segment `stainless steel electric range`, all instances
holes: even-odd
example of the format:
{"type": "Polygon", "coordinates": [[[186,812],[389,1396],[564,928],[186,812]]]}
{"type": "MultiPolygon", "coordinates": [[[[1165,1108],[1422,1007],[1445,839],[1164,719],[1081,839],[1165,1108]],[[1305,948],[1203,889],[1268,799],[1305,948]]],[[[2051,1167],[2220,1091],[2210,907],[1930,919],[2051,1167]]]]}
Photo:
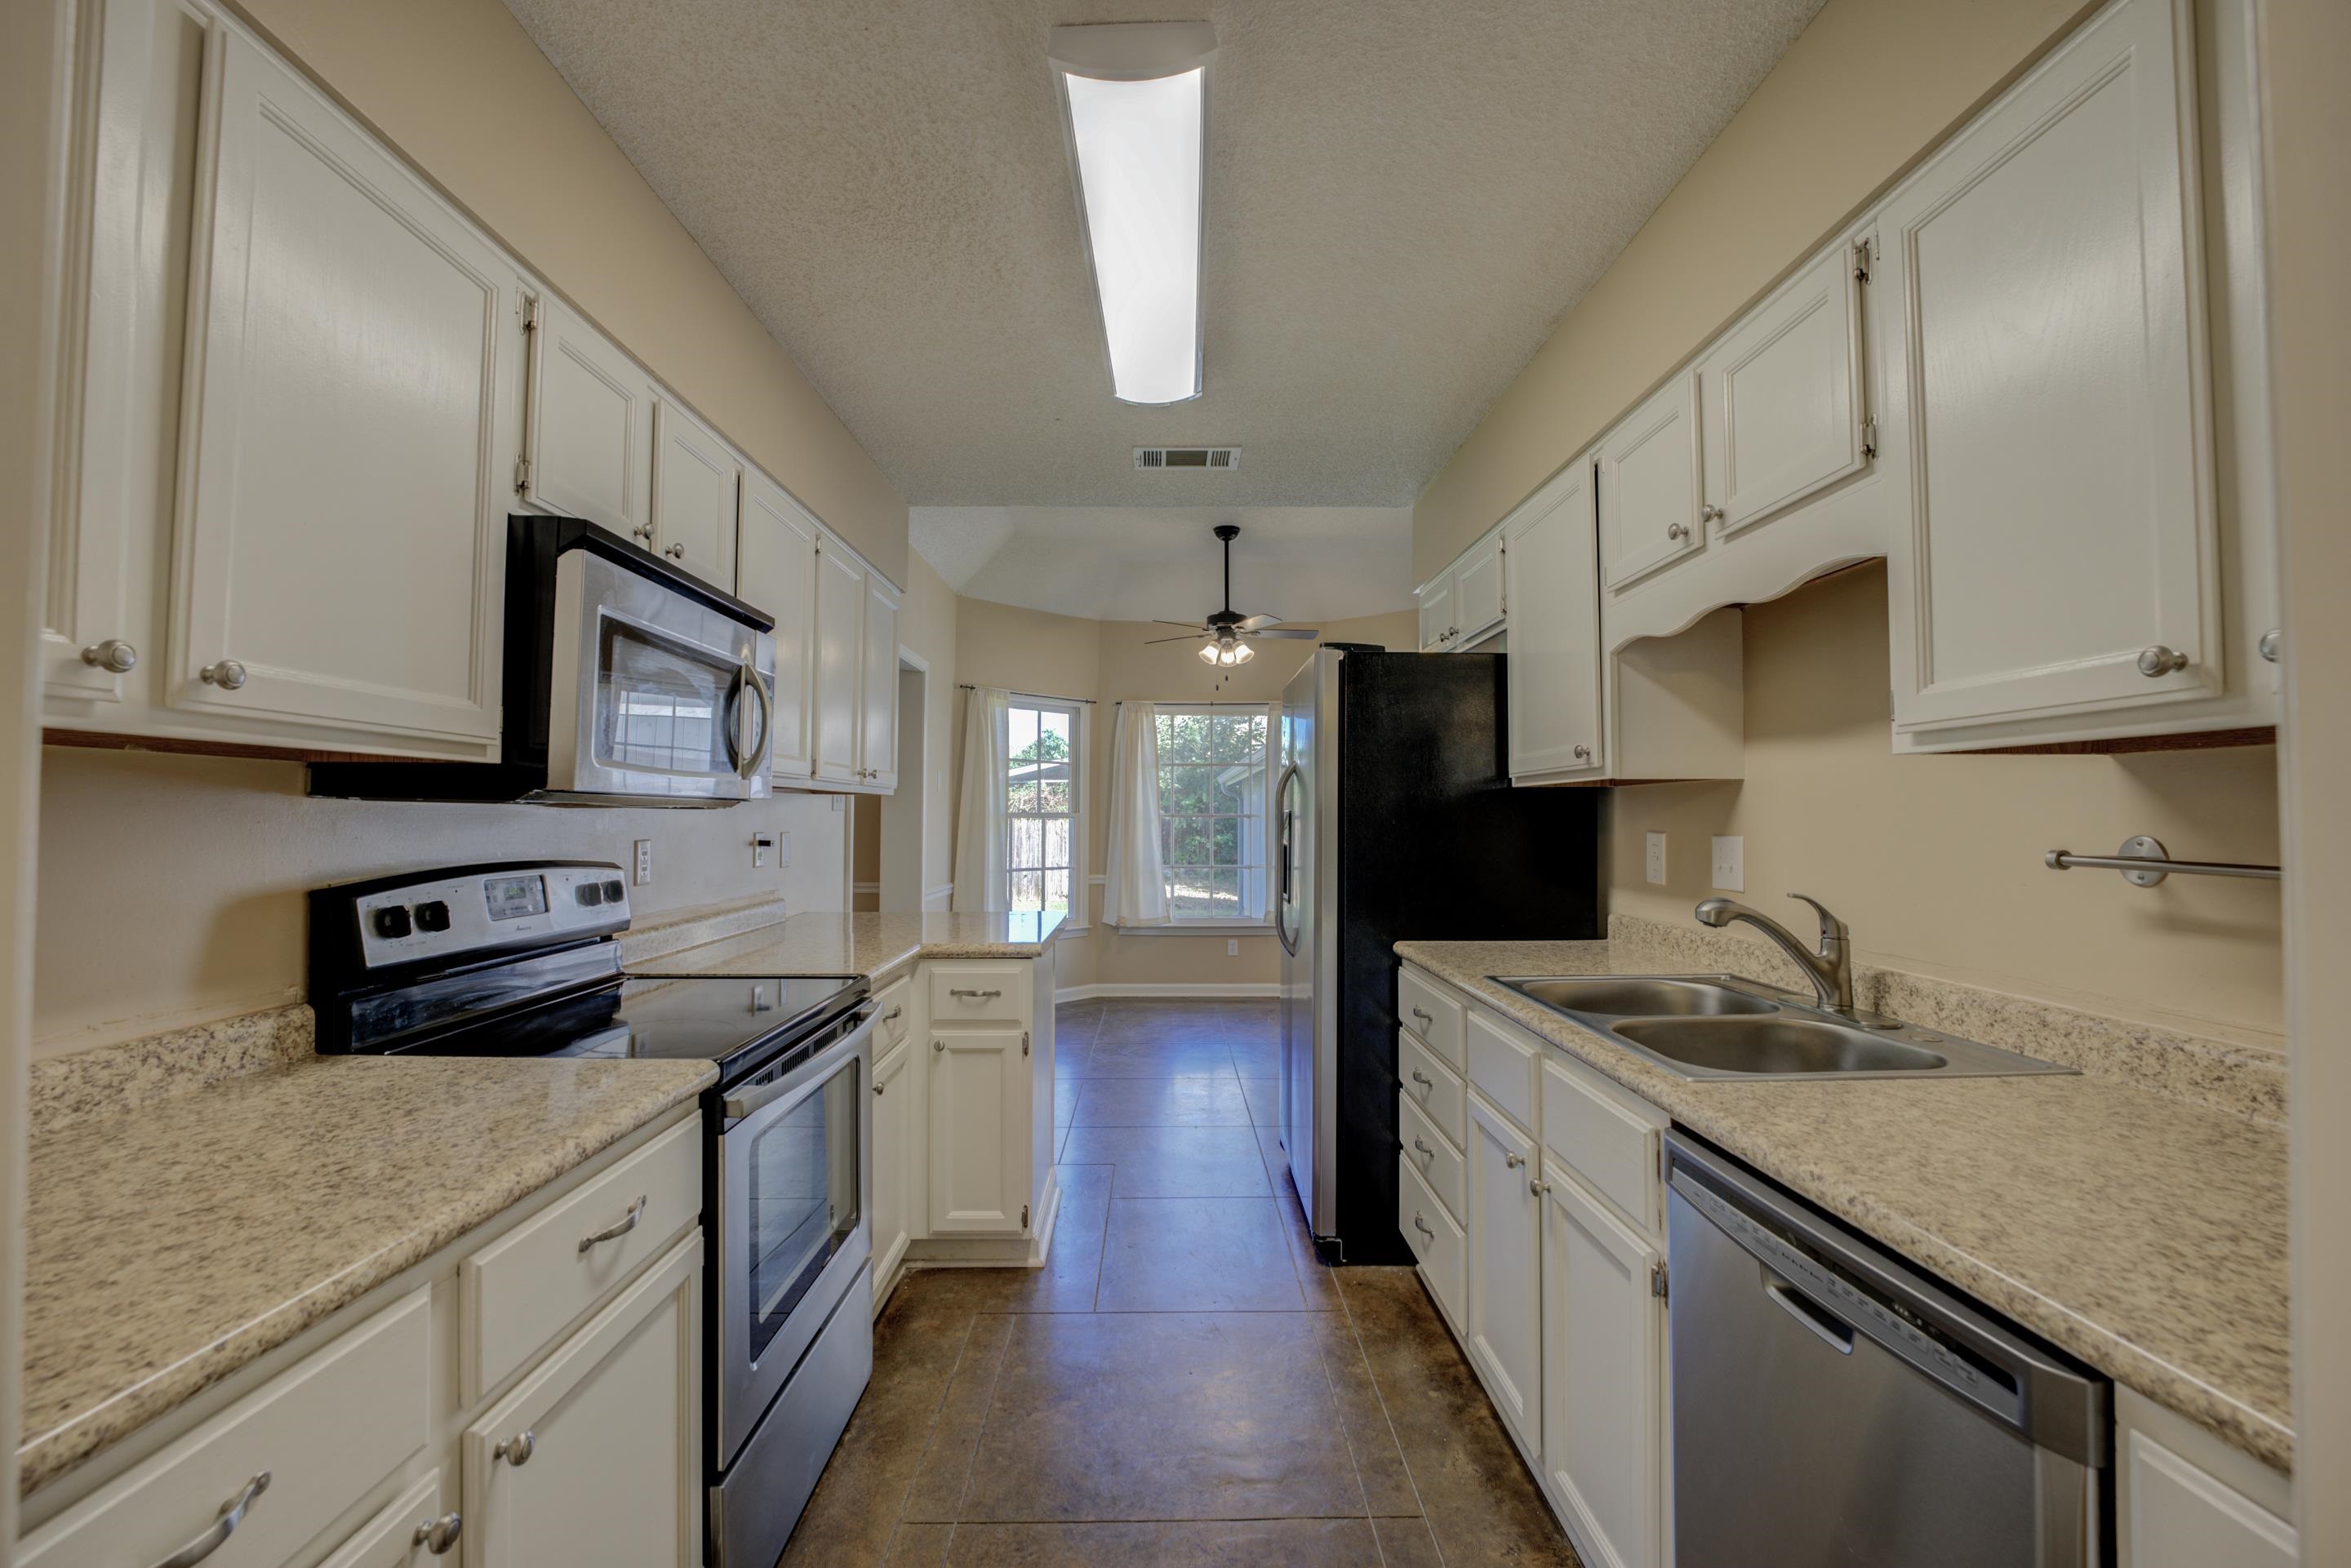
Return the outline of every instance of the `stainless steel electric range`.
{"type": "Polygon", "coordinates": [[[619,866],[580,861],[458,866],[320,889],[310,893],[309,994],[321,1052],[712,1061],[719,1079],[705,1094],[704,1228],[708,1312],[705,1430],[712,1568],[767,1568],[776,1561],[871,1375],[871,1010],[864,979],[852,976],[784,976],[742,978],[623,977],[618,936],[629,926],[628,887],[619,866]]]}

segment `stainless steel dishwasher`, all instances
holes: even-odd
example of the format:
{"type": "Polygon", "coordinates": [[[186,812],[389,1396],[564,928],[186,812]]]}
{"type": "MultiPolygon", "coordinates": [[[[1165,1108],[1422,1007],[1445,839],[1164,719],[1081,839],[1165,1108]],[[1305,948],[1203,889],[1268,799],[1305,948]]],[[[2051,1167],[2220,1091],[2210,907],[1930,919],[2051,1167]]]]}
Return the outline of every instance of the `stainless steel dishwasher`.
{"type": "Polygon", "coordinates": [[[1730,1159],[1677,1131],[1668,1135],[1668,1233],[1675,1556],[1677,1568],[2082,1568],[2102,1562],[2109,1411],[2106,1382],[2028,1339],[1730,1159]]]}

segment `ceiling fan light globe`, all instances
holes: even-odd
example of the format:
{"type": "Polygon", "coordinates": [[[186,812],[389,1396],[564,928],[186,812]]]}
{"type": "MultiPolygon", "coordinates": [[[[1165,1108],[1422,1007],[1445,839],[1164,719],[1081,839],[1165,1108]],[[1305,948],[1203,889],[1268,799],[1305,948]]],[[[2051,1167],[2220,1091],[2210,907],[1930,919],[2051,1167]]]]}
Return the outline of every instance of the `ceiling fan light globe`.
{"type": "Polygon", "coordinates": [[[1218,663],[1220,651],[1215,643],[1203,643],[1199,651],[1199,657],[1205,663],[1212,664],[1218,663]]]}
{"type": "Polygon", "coordinates": [[[1238,665],[1249,663],[1255,657],[1253,650],[1247,643],[1239,643],[1231,649],[1230,664],[1238,665]]]}

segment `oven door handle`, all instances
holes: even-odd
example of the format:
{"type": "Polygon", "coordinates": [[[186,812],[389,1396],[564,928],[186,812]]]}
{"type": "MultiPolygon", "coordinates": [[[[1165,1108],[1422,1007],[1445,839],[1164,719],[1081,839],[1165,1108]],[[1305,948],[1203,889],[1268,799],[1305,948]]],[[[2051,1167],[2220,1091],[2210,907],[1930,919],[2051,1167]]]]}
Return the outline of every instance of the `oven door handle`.
{"type": "Polygon", "coordinates": [[[760,711],[760,721],[756,738],[737,750],[731,730],[727,733],[726,742],[730,751],[736,751],[735,768],[737,776],[747,780],[754,778],[766,753],[773,719],[773,703],[766,684],[753,664],[745,660],[739,666],[737,680],[758,696],[760,711]]]}
{"type": "Polygon", "coordinates": [[[859,1005],[855,1027],[834,1045],[780,1079],[739,1094],[724,1097],[721,1111],[729,1122],[737,1122],[756,1114],[807,1086],[813,1081],[828,1077],[844,1057],[855,1054],[872,1035],[874,1005],[870,1001],[859,1005]]]}

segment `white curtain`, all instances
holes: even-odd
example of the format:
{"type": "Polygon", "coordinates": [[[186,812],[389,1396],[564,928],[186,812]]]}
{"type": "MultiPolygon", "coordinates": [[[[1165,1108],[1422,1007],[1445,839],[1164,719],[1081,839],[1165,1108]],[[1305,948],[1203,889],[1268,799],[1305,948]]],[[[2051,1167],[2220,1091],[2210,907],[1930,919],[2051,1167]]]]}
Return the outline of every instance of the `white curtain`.
{"type": "Polygon", "coordinates": [[[1155,706],[1148,702],[1125,702],[1119,706],[1114,727],[1111,802],[1102,919],[1109,925],[1128,927],[1170,925],[1161,847],[1155,706]]]}
{"type": "Polygon", "coordinates": [[[1008,691],[998,688],[975,689],[967,701],[956,848],[953,909],[959,913],[1002,911],[1008,904],[1007,800],[1008,763],[1008,691]]]}

